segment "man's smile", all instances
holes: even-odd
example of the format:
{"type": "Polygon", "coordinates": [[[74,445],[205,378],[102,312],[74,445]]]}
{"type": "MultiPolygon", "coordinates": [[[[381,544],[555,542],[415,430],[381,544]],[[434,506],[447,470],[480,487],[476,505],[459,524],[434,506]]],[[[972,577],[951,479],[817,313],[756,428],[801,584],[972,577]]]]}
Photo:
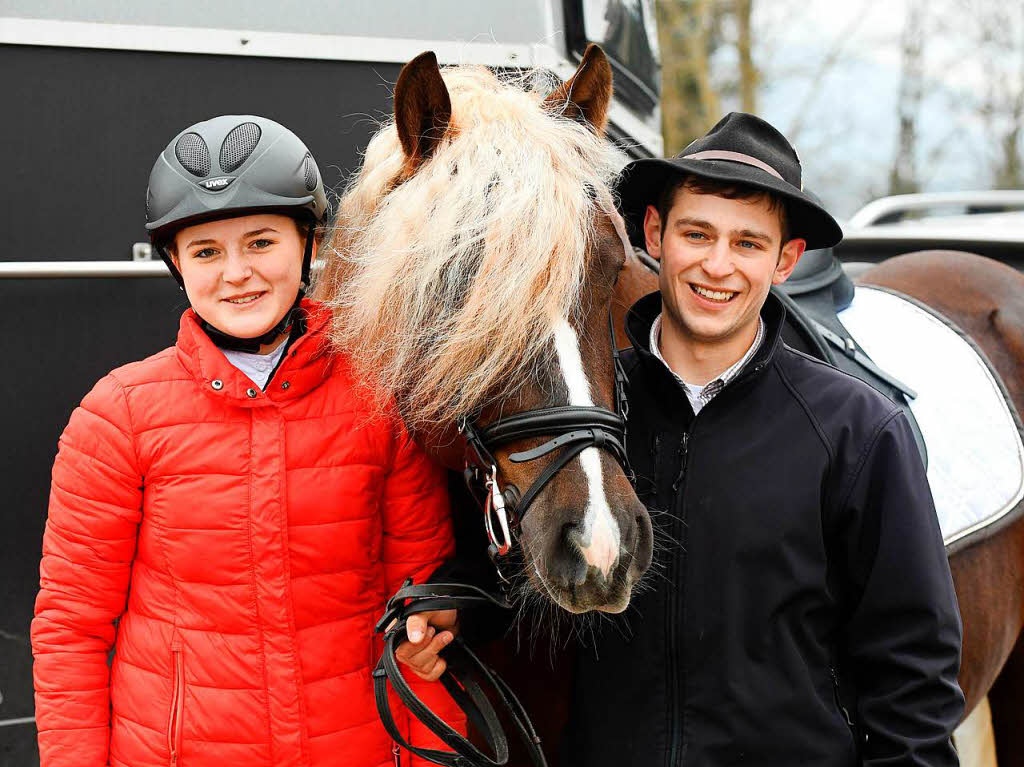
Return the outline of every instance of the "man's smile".
{"type": "Polygon", "coordinates": [[[688,283],[692,292],[704,299],[711,302],[723,304],[729,302],[737,296],[739,292],[720,289],[715,289],[694,283],[688,283]]]}

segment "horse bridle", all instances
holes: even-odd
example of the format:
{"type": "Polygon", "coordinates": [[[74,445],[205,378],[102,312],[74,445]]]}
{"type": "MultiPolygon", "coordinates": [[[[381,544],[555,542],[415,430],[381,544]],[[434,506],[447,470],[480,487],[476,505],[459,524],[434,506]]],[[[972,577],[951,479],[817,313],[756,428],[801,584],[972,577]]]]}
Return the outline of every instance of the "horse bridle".
{"type": "MultiPolygon", "coordinates": [[[[395,766],[400,767],[400,747],[434,763],[454,767],[500,767],[508,761],[508,742],[495,710],[483,689],[489,686],[515,726],[534,766],[547,767],[538,735],[516,695],[457,635],[443,651],[447,666],[439,680],[495,754],[490,758],[431,711],[416,695],[405,680],[394,653],[406,636],[407,618],[418,613],[489,605],[510,609],[506,600],[469,584],[439,583],[413,585],[410,578],[388,602],[386,610],[374,630],[384,635],[384,650],[373,674],[376,705],[382,722],[395,744],[395,766]],[[390,709],[388,682],[412,715],[452,750],[427,749],[410,744],[397,727],[390,709]]],[[[464,478],[471,492],[482,490],[489,553],[503,584],[508,585],[499,563],[514,547],[523,516],[546,485],[575,458],[590,446],[608,451],[630,476],[625,444],[628,407],[626,376],[616,344],[611,308],[608,321],[614,376],[614,411],[598,406],[559,406],[525,410],[481,427],[470,417],[460,418],[457,426],[466,443],[464,478]],[[549,463],[522,495],[512,483],[501,483],[495,450],[515,441],[540,437],[550,437],[537,447],[512,453],[507,458],[514,463],[532,462],[561,449],[562,453],[549,463]]],[[[621,218],[611,216],[620,237],[627,244],[621,218]]]]}
{"type": "Polygon", "coordinates": [[[614,371],[614,411],[598,406],[561,406],[531,409],[498,420],[482,428],[469,418],[460,419],[459,429],[467,445],[464,478],[471,491],[483,489],[485,527],[489,541],[488,551],[502,580],[506,581],[500,567],[500,559],[511,552],[523,517],[538,495],[558,473],[587,448],[594,447],[609,451],[628,475],[629,469],[625,446],[626,419],[629,414],[625,374],[615,340],[611,311],[609,311],[609,329],[614,371]],[[565,448],[537,477],[523,495],[513,483],[501,486],[498,462],[494,455],[496,449],[511,442],[545,436],[552,437],[538,447],[509,454],[508,460],[514,463],[530,462],[565,448]]]}

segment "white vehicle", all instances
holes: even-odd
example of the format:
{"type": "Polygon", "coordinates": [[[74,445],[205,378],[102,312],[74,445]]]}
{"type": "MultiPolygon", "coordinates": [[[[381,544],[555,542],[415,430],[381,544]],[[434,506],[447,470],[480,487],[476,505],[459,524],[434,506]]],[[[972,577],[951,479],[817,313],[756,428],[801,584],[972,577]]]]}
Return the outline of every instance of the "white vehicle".
{"type": "Polygon", "coordinates": [[[845,239],[836,251],[844,261],[880,261],[891,256],[918,250],[943,249],[965,250],[1000,260],[1019,269],[1024,269],[1024,190],[994,190],[988,191],[910,194],[885,197],[868,203],[844,224],[845,239]]]}

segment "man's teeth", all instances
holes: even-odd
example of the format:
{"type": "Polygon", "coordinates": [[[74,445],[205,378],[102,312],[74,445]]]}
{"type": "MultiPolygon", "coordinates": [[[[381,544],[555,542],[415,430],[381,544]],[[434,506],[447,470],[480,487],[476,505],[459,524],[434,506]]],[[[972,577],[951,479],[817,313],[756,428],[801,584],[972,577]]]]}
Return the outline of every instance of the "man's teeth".
{"type": "Polygon", "coordinates": [[[230,303],[241,304],[248,303],[258,298],[263,294],[253,294],[253,295],[232,299],[227,299],[230,303]]]}
{"type": "Polygon", "coordinates": [[[736,294],[735,292],[719,291],[713,291],[697,285],[691,285],[694,291],[700,295],[714,300],[725,301],[731,298],[736,294]]]}

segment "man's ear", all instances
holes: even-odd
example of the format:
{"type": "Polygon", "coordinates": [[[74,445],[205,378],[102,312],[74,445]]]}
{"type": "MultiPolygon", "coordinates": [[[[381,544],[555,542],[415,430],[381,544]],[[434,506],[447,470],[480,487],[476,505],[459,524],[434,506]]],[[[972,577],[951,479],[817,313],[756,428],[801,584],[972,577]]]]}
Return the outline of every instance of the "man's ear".
{"type": "Polygon", "coordinates": [[[782,247],[780,255],[772,280],[772,284],[778,285],[786,281],[789,277],[797,265],[806,248],[806,240],[799,238],[795,238],[786,242],[782,247]]]}
{"type": "Polygon", "coordinates": [[[652,205],[648,205],[645,214],[643,228],[645,237],[646,249],[649,255],[656,260],[660,260],[661,256],[662,230],[662,224],[660,215],[657,209],[652,205]]]}

